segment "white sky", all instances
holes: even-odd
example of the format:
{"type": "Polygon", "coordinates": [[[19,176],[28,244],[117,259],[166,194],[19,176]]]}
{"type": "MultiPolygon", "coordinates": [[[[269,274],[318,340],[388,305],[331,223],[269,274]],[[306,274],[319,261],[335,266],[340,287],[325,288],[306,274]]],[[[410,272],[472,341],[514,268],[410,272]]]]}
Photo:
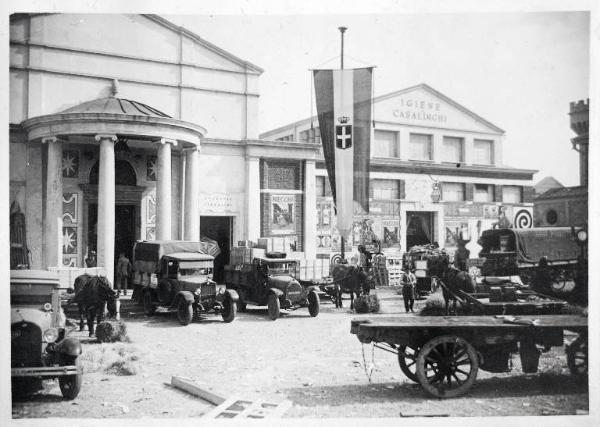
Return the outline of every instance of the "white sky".
{"type": "Polygon", "coordinates": [[[345,38],[345,67],[375,65],[375,96],[422,83],[426,83],[506,131],[503,162],[509,166],[541,170],[533,181],[552,175],[565,185],[579,185],[579,155],[571,148],[570,139],[576,135],[569,128],[569,102],[589,98],[589,12],[539,12],[534,13],[485,13],[320,15],[162,15],[231,53],[264,69],[264,74],[260,77],[259,130],[263,132],[310,116],[310,67],[339,67],[340,43],[338,26],[348,26],[345,38]]]}

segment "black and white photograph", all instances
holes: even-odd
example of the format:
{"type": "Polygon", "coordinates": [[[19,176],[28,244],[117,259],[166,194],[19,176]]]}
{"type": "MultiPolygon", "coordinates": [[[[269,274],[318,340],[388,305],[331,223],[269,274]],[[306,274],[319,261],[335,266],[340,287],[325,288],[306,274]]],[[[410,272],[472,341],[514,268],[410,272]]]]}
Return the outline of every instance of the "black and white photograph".
{"type": "Polygon", "coordinates": [[[594,425],[598,420],[598,365],[587,361],[598,356],[597,314],[594,264],[599,208],[593,189],[598,181],[597,158],[598,119],[589,120],[598,96],[599,5],[593,1],[473,1],[281,2],[261,0],[222,2],[118,2],[9,0],[3,11],[3,123],[6,129],[1,158],[3,276],[1,338],[10,331],[10,354],[2,352],[2,419],[11,425],[184,424],[258,423],[278,426],[296,422],[376,425],[469,422],[519,425],[538,421],[553,425],[594,425]]]}

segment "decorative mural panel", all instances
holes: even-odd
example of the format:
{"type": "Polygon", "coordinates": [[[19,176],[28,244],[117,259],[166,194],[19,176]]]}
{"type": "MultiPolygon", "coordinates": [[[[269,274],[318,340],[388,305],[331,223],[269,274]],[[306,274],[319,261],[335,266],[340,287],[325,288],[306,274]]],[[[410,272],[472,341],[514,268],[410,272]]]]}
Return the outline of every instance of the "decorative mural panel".
{"type": "Polygon", "coordinates": [[[147,159],[146,163],[147,169],[146,179],[149,181],[156,181],[157,179],[157,172],[158,164],[157,157],[155,156],[148,156],[147,159]]]}
{"type": "Polygon", "coordinates": [[[63,193],[63,224],[76,224],[78,221],[78,193],[63,193]]]}
{"type": "Polygon", "coordinates": [[[156,196],[153,194],[148,197],[147,202],[147,208],[146,210],[147,214],[147,218],[146,220],[147,224],[155,224],[156,216],[156,196]]]}
{"type": "Polygon", "coordinates": [[[77,258],[75,257],[63,257],[63,266],[68,267],[76,267],[77,265],[77,258]]]}
{"type": "Polygon", "coordinates": [[[146,230],[146,240],[155,240],[155,227],[147,227],[146,230]]]}
{"type": "Polygon", "coordinates": [[[295,195],[271,195],[271,230],[273,234],[290,234],[295,232],[295,195]]]}
{"type": "Polygon", "coordinates": [[[78,246],[77,241],[77,227],[63,227],[63,254],[76,254],[78,246]]]}
{"type": "Polygon", "coordinates": [[[533,225],[533,220],[532,215],[530,211],[526,209],[521,209],[516,212],[513,223],[515,228],[531,228],[533,225]]]}
{"type": "Polygon", "coordinates": [[[77,178],[79,173],[79,152],[74,150],[64,150],[62,156],[62,176],[66,178],[77,178]]]}

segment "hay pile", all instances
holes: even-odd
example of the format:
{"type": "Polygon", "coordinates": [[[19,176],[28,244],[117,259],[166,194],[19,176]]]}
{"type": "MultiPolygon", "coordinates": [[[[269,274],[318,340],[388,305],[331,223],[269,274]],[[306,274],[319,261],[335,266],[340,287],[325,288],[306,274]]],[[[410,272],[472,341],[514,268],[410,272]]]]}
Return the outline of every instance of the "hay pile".
{"type": "Polygon", "coordinates": [[[380,308],[380,303],[379,298],[377,294],[373,294],[371,295],[362,295],[354,300],[354,308],[357,313],[375,313],[379,312],[380,308]]]}
{"type": "MultiPolygon", "coordinates": [[[[442,292],[438,291],[430,295],[426,300],[424,306],[420,311],[419,314],[423,316],[446,316],[445,303],[442,292]]],[[[463,315],[467,314],[462,304],[458,303],[456,306],[456,310],[455,315],[463,315]]],[[[450,309],[452,309],[452,300],[450,303],[450,309]]]]}
{"type": "Polygon", "coordinates": [[[135,375],[141,372],[141,368],[140,357],[136,348],[126,344],[120,343],[103,344],[86,349],[79,358],[82,364],[84,373],[99,372],[123,376],[135,375]]]}
{"type": "Polygon", "coordinates": [[[127,331],[126,326],[124,322],[120,320],[115,320],[109,319],[104,321],[103,321],[97,325],[96,336],[99,341],[104,343],[120,341],[127,342],[131,341],[127,335],[127,331]]]}

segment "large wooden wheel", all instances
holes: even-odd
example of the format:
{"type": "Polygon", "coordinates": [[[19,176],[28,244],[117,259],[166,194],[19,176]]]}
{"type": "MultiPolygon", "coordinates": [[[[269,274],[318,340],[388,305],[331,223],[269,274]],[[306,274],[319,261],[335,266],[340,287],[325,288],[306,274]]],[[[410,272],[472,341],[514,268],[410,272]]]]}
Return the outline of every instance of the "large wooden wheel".
{"type": "Polygon", "coordinates": [[[586,336],[580,336],[572,342],[566,349],[567,359],[567,364],[571,374],[577,376],[586,376],[588,373],[588,341],[586,336]]]}
{"type": "Polygon", "coordinates": [[[419,350],[416,363],[416,374],[419,382],[426,391],[434,396],[439,398],[456,397],[466,392],[473,384],[476,378],[479,366],[479,362],[477,353],[473,346],[463,338],[453,335],[444,335],[433,338],[429,341],[419,350]]]}
{"type": "Polygon", "coordinates": [[[419,381],[416,374],[416,365],[417,357],[419,349],[414,349],[410,347],[402,345],[398,347],[398,362],[400,367],[405,376],[414,382],[418,383],[419,381]]]}

